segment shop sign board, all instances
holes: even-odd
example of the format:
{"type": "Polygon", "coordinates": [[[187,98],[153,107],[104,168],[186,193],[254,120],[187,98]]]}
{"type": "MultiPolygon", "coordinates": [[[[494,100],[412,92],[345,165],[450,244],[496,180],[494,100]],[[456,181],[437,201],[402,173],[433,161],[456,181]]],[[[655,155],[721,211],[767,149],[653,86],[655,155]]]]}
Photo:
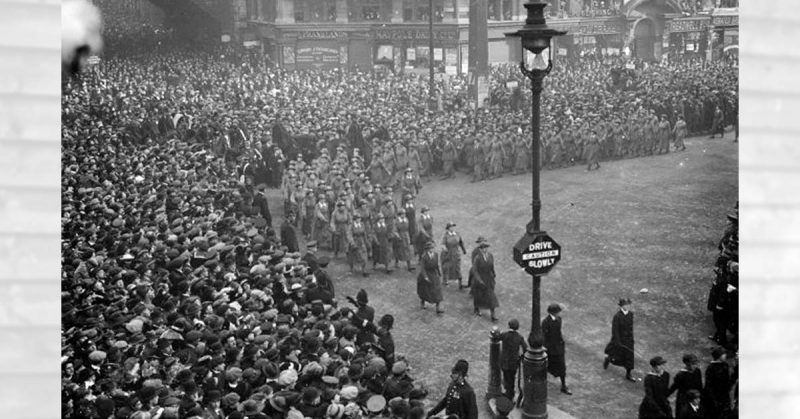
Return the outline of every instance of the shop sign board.
{"type": "Polygon", "coordinates": [[[301,47],[297,48],[296,61],[299,64],[312,65],[316,67],[324,67],[338,66],[339,62],[339,49],[334,47],[312,46],[314,47],[301,47]]]}
{"type": "Polygon", "coordinates": [[[708,22],[706,19],[695,19],[687,20],[677,19],[668,22],[667,27],[667,31],[672,33],[681,32],[701,32],[706,30],[708,22]]]}

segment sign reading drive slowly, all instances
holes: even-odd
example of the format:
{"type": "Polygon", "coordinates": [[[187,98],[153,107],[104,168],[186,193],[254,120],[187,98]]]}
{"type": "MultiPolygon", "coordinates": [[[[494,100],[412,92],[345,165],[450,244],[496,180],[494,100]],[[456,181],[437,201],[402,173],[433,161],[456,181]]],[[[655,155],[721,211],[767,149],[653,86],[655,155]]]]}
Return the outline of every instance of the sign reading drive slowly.
{"type": "Polygon", "coordinates": [[[527,272],[532,275],[543,275],[549,272],[561,258],[561,246],[544,232],[538,232],[534,234],[527,233],[514,245],[513,252],[514,261],[527,272]]]}

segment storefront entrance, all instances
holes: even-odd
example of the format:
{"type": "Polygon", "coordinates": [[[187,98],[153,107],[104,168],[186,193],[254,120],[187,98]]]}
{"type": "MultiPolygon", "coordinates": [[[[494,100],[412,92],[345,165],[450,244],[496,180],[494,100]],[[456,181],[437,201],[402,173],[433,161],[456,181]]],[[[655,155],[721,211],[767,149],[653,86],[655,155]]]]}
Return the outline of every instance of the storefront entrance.
{"type": "Polygon", "coordinates": [[[634,32],[633,53],[636,58],[648,61],[655,61],[655,53],[654,49],[655,43],[659,40],[656,36],[655,26],[651,19],[641,19],[636,25],[634,32]]]}

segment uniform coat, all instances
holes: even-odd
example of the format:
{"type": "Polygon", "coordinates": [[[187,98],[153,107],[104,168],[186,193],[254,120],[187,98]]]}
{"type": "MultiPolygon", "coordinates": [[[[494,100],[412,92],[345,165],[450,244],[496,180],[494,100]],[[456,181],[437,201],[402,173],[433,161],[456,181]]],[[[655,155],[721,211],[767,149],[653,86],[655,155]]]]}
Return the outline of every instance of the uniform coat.
{"type": "Polygon", "coordinates": [[[439,256],[435,251],[423,253],[420,264],[422,269],[418,275],[417,282],[417,293],[420,299],[425,302],[438,303],[443,301],[441,285],[441,273],[439,265],[439,256]]]}
{"type": "Polygon", "coordinates": [[[478,419],[478,414],[476,398],[473,388],[464,380],[459,380],[450,383],[443,399],[427,413],[429,417],[434,415],[444,409],[447,415],[456,415],[460,419],[478,419]]]}
{"type": "Polygon", "coordinates": [[[471,293],[473,297],[474,308],[482,308],[493,309],[499,306],[499,304],[494,290],[495,286],[495,279],[496,275],[494,270],[493,255],[487,251],[485,254],[478,252],[473,259],[473,276],[471,293]]]}

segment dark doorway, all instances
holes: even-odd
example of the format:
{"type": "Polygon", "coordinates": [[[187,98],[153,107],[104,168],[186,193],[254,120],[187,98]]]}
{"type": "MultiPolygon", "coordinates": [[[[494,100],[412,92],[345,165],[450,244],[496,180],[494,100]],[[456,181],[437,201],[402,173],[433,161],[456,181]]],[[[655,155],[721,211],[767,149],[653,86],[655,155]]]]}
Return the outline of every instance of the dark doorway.
{"type": "Polygon", "coordinates": [[[647,61],[655,61],[654,49],[654,45],[657,40],[655,30],[655,26],[650,19],[643,19],[637,23],[634,32],[634,57],[647,61]]]}

